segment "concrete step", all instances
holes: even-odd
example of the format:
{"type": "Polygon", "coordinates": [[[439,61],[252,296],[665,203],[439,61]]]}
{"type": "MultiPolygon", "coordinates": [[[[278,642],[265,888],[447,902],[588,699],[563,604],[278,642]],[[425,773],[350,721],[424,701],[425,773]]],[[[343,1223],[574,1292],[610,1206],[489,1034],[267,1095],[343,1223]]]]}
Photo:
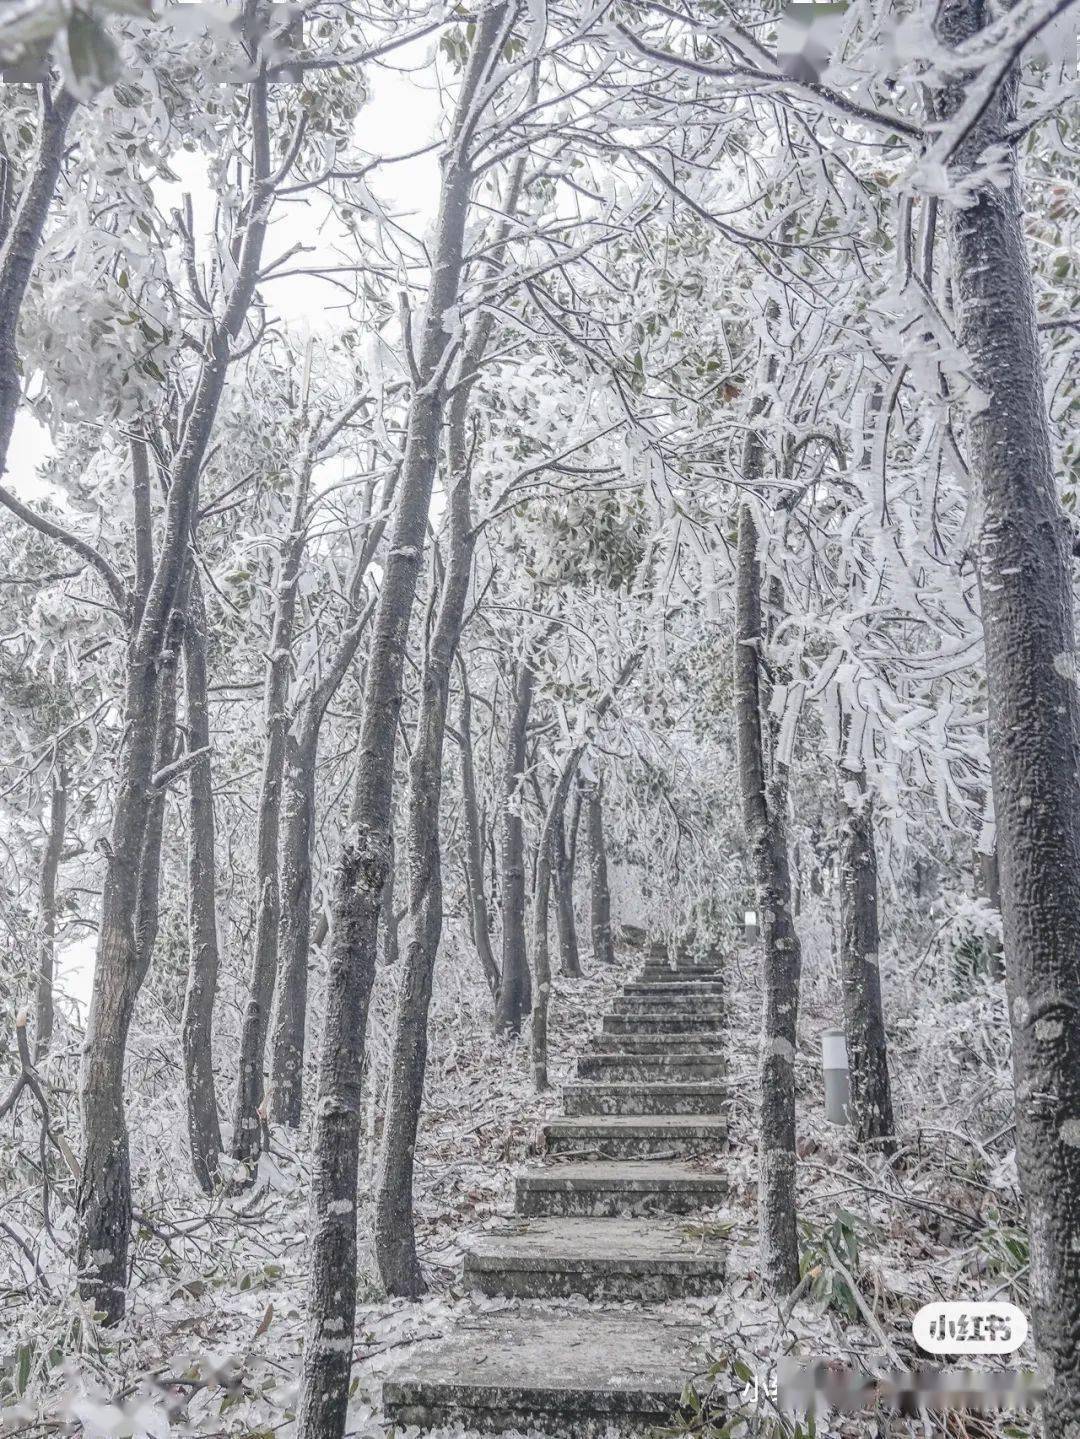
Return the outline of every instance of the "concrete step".
{"type": "Polygon", "coordinates": [[[665,1114],[650,1116],[620,1114],[556,1119],[549,1122],[543,1129],[545,1148],[549,1154],[576,1154],[580,1157],[627,1159],[664,1157],[673,1158],[700,1153],[717,1154],[727,1139],[727,1122],[721,1115],[697,1115],[665,1114]]]}
{"type": "Polygon", "coordinates": [[[672,1012],[662,1008],[653,1013],[608,1013],[602,1017],[602,1032],[607,1035],[626,1034],[646,1034],[651,1035],[685,1033],[708,1033],[722,1038],[727,1018],[727,1013],[711,1009],[700,1009],[695,1012],[672,1012]]]}
{"type": "Polygon", "coordinates": [[[600,1080],[687,1081],[714,1079],[722,1076],[726,1068],[726,1054],[714,1050],[710,1052],[683,1053],[673,1049],[671,1052],[649,1054],[611,1053],[596,1053],[580,1056],[577,1061],[577,1073],[580,1078],[600,1080]]]}
{"type": "Polygon", "coordinates": [[[487,1295],[529,1299],[560,1298],[578,1294],[595,1301],[635,1300],[652,1303],[718,1293],[724,1280],[727,1244],[717,1238],[704,1238],[686,1223],[654,1216],[648,1219],[536,1218],[506,1221],[493,1228],[464,1236],[463,1280],[467,1288],[487,1295]]]}
{"type": "Polygon", "coordinates": [[[721,1002],[721,997],[716,995],[699,996],[690,994],[676,994],[671,996],[650,996],[618,995],[612,1000],[609,1013],[627,1015],[643,1015],[649,1017],[665,1017],[683,1014],[692,1015],[705,1011],[720,1016],[726,1012],[721,1002]]]}
{"type": "Polygon", "coordinates": [[[723,973],[718,967],[710,965],[667,965],[650,963],[643,966],[635,977],[636,982],[663,982],[668,983],[693,982],[722,979],[723,973]]]}
{"type": "Polygon", "coordinates": [[[646,999],[666,1003],[675,998],[690,998],[697,999],[714,996],[723,997],[727,991],[727,987],[719,980],[701,980],[684,980],[665,982],[657,981],[649,982],[637,981],[629,982],[623,986],[622,997],[636,999],[646,999]]]}
{"type": "Polygon", "coordinates": [[[718,1081],[704,1082],[583,1081],[564,1085],[563,1092],[565,1114],[571,1117],[586,1115],[634,1115],[681,1114],[712,1115],[721,1111],[727,1096],[727,1087],[718,1081]]]}
{"type": "Polygon", "coordinates": [[[647,1431],[675,1417],[684,1387],[707,1369],[703,1331],[700,1327],[665,1322],[659,1317],[592,1310],[586,1313],[502,1313],[459,1320],[450,1334],[412,1346],[384,1362],[382,1396],[386,1418],[398,1426],[478,1428],[490,1432],[537,1429],[557,1435],[593,1436],[612,1426],[622,1433],[647,1431]]]}
{"type": "Polygon", "coordinates": [[[722,1204],[727,1194],[727,1183],[721,1176],[692,1168],[688,1163],[675,1161],[569,1161],[518,1173],[515,1182],[515,1213],[519,1216],[593,1217],[597,1218],[651,1214],[685,1214],[722,1204]]]}
{"type": "Polygon", "coordinates": [[[724,1031],[676,1032],[659,1034],[642,1028],[640,1032],[596,1035],[589,1043],[589,1053],[595,1055],[663,1055],[674,1053],[691,1055],[716,1052],[726,1043],[724,1031]]]}

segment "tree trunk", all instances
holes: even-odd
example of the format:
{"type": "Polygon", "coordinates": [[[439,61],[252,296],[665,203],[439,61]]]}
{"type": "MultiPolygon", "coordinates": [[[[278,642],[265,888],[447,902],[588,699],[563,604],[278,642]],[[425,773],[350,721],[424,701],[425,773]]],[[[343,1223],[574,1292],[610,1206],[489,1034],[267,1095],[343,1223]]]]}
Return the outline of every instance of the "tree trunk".
{"type": "Polygon", "coordinates": [[[560,959],[560,972],[565,977],[577,978],[582,975],[578,950],[574,904],[574,882],[573,863],[566,836],[565,817],[566,796],[564,796],[562,806],[554,822],[552,834],[552,876],[554,884],[556,921],[560,959]]]}
{"type": "Polygon", "coordinates": [[[465,836],[466,881],[471,920],[471,932],[480,962],[493,997],[497,996],[500,980],[500,972],[493,953],[490,934],[488,905],[486,899],[481,828],[476,786],[471,727],[471,703],[466,668],[459,655],[459,670],[461,678],[460,725],[461,777],[465,836]]]}
{"type": "Polygon", "coordinates": [[[188,972],[181,1028],[185,1076],[189,1140],[194,1176],[204,1192],[211,1193],[217,1183],[222,1146],[213,1062],[212,1033],[219,967],[219,945],[216,899],[216,852],[208,696],[208,641],[206,608],[198,572],[192,579],[188,619],[184,634],[185,708],[189,750],[203,752],[188,769],[188,972]]]}
{"type": "Polygon", "coordinates": [[[58,760],[52,786],[47,839],[41,867],[39,909],[40,941],[36,1001],[34,1060],[38,1064],[46,1054],[51,1043],[54,1025],[55,938],[57,909],[57,875],[63,852],[66,826],[69,774],[64,760],[58,760]]]}
{"type": "Polygon", "coordinates": [[[613,964],[615,959],[611,922],[611,907],[606,848],[603,820],[603,781],[599,776],[595,784],[590,787],[587,798],[587,829],[589,845],[591,937],[594,963],[613,964]]]}
{"type": "MultiPolygon", "coordinates": [[[[1016,142],[1005,139],[1016,118],[1018,67],[1014,65],[956,152],[954,174],[971,174],[988,145],[997,145],[1006,183],[979,182],[969,208],[948,211],[954,303],[961,345],[970,359],[972,378],[988,401],[968,423],[971,464],[982,508],[977,550],[988,686],[990,755],[1000,859],[1002,907],[1016,1095],[1017,1160],[1028,1212],[1035,1339],[1049,1384],[1043,1419],[1045,1439],[1076,1439],[1080,1406],[1080,1040],[1080,733],[1069,531],[1057,496],[1044,392],[1029,258],[1025,240],[1016,142]]],[[[975,36],[989,15],[975,0],[946,0],[937,20],[941,38],[953,47],[975,36]]],[[[939,98],[939,119],[954,114],[963,96],[959,79],[939,98]]]]}
{"type": "MultiPolygon", "coordinates": [[[[547,925],[549,896],[553,865],[554,833],[556,823],[561,827],[566,800],[586,747],[586,743],[578,743],[568,754],[552,792],[539,839],[534,919],[536,982],[532,1013],[532,1058],[535,1086],[540,1092],[548,1087],[548,1017],[551,983],[547,925]]],[[[598,725],[612,705],[619,691],[637,668],[643,653],[639,647],[627,658],[611,686],[599,699],[594,710],[594,725],[598,725]]],[[[606,935],[610,945],[610,914],[606,935]]]]}
{"type": "Polygon", "coordinates": [[[538,1092],[549,1088],[548,1069],[548,1020],[551,980],[548,934],[548,913],[554,854],[554,833],[557,824],[561,830],[563,809],[584,748],[579,744],[569,755],[555,785],[544,820],[538,847],[537,877],[533,918],[535,981],[531,1020],[531,1053],[534,1083],[538,1092]]]}
{"type": "Polygon", "coordinates": [[[496,1005],[495,1025],[498,1032],[516,1034],[520,1032],[522,1019],[531,1002],[531,992],[525,923],[525,871],[523,823],[521,811],[526,754],[527,729],[535,679],[531,655],[525,654],[518,665],[504,767],[502,838],[500,861],[501,875],[502,957],[501,976],[496,1005]]]}
{"type": "MultiPolygon", "coordinates": [[[[769,776],[763,736],[761,678],[762,608],[757,529],[749,504],[740,504],[737,559],[734,678],[739,777],[745,823],[753,859],[764,952],[764,991],[759,1134],[759,1216],[762,1278],[776,1295],[790,1294],[799,1282],[795,1181],[795,1122],[794,1065],[798,995],[799,947],[791,910],[791,886],[784,819],[783,786],[775,764],[769,776]]],[[[747,480],[760,479],[763,469],[762,440],[751,430],[743,476],[747,480]]]]}
{"type": "Polygon", "coordinates": [[[442,157],[443,176],[432,258],[430,286],[417,357],[417,379],[409,412],[397,512],[379,595],[365,688],[357,783],[358,819],[344,843],[336,878],[333,929],[313,1152],[311,1278],[297,1429],[299,1439],[340,1439],[345,1427],[356,1307],[356,1207],[362,1071],[369,1000],[374,975],[381,896],[387,874],[394,762],[408,630],[423,553],[446,394],[445,376],[454,336],[444,327],[460,293],[465,231],[473,180],[468,154],[478,119],[474,112],[509,35],[513,11],[498,3],[477,19],[472,47],[461,81],[453,130],[442,157]]]}
{"type": "Polygon", "coordinates": [[[301,1122],[312,898],[311,858],[315,813],[315,794],[318,730],[306,705],[288,738],[285,786],[284,830],[281,851],[281,927],[273,1052],[272,1114],[276,1122],[298,1129],[301,1122]]]}
{"type": "MultiPolygon", "coordinates": [[[[78,1262],[82,1297],[112,1323],[124,1315],[131,1204],[129,1156],[123,1097],[124,1054],[133,1008],[146,972],[150,951],[139,943],[136,925],[143,886],[141,864],[148,823],[147,797],[151,790],[160,690],[158,671],[183,582],[197,510],[200,473],[215,423],[230,364],[254,294],[276,178],[272,176],[265,67],[261,64],[248,89],[252,135],[251,189],[238,228],[235,277],[219,319],[210,321],[195,385],[184,406],[179,442],[171,460],[161,545],[147,593],[132,608],[132,630],[126,667],[123,747],[119,759],[111,845],[102,894],[98,952],[83,1054],[81,1084],[84,1154],[76,1201],[79,1220],[78,1262]]],[[[113,590],[117,584],[110,568],[90,546],[82,547],[113,590]]],[[[250,54],[257,57],[258,47],[249,27],[245,40],[250,54]]]]}
{"type": "Polygon", "coordinates": [[[399,931],[398,912],[396,908],[396,869],[397,863],[396,846],[392,823],[391,825],[388,852],[388,876],[383,891],[380,920],[382,957],[384,965],[395,966],[399,959],[399,931]]]}
{"type": "Polygon", "coordinates": [[[123,1102],[123,1071],[127,1037],[135,1004],[150,958],[145,868],[157,865],[158,855],[147,851],[146,840],[153,827],[153,804],[149,804],[159,737],[159,709],[171,703],[159,680],[159,659],[165,659],[166,641],[158,642],[149,605],[130,652],[125,703],[124,742],[113,817],[111,848],[103,889],[100,939],[82,1059],[81,1092],[84,1145],[77,1199],[80,1222],[79,1262],[81,1296],[112,1324],[124,1314],[131,1209],[129,1149],[123,1102]]]}
{"type": "Polygon", "coordinates": [[[257,910],[252,966],[242,1027],[231,1146],[233,1158],[249,1163],[249,1178],[255,1178],[251,1162],[258,1158],[261,1132],[260,1107],[265,1118],[264,1073],[265,1052],[278,965],[278,943],[281,918],[279,862],[283,790],[290,711],[289,698],[298,585],[306,538],[308,493],[318,445],[314,426],[297,470],[290,507],[289,528],[282,545],[264,697],[265,732],[262,775],[257,814],[256,859],[257,910]]]}
{"type": "MultiPolygon", "coordinates": [[[[373,611],[373,604],[368,604],[341,637],[338,646],[319,683],[302,704],[287,739],[280,869],[281,932],[279,941],[272,1063],[272,1113],[274,1121],[296,1129],[301,1123],[305,1051],[312,892],[311,865],[315,816],[316,767],[321,726],[327,709],[351,665],[373,611]]],[[[382,525],[369,535],[349,589],[353,605],[358,604],[362,579],[382,525]]]]}
{"type": "MultiPolygon", "coordinates": [[[[974,881],[976,894],[987,902],[1000,918],[1001,910],[1001,888],[999,855],[995,828],[993,839],[985,840],[981,838],[974,856],[974,881]]],[[[987,970],[991,978],[997,982],[1005,980],[1005,967],[1003,949],[1000,939],[988,937],[986,941],[987,970]]],[[[984,831],[988,827],[984,820],[984,831]]]]}
{"type": "Polygon", "coordinates": [[[236,344],[254,294],[273,194],[265,69],[248,85],[252,131],[252,185],[239,244],[235,279],[220,319],[212,324],[171,467],[160,552],[129,650],[126,676],[124,744],[121,754],[113,816],[111,852],[103,886],[98,951],[83,1053],[81,1095],[84,1153],[76,1202],[79,1219],[78,1260],[81,1296],[111,1323],[123,1318],[131,1210],[130,1165],[123,1096],[124,1055],[131,1017],[149,956],[137,946],[135,924],[140,885],[139,867],[146,825],[146,799],[152,777],[158,702],[157,668],[188,556],[189,541],[197,514],[199,480],[236,344]]]}
{"type": "MultiPolygon", "coordinates": [[[[6,457],[22,392],[22,379],[17,344],[19,316],[26,289],[33,267],[65,154],[67,130],[78,103],[65,89],[53,94],[48,85],[41,86],[43,115],[35,161],[0,253],[0,474],[6,469],[6,457]]],[[[8,503],[7,490],[0,490],[0,502],[8,503]]],[[[17,503],[8,507],[19,513],[22,508],[17,503]]]]}
{"type": "Polygon", "coordinates": [[[876,1141],[884,1153],[895,1152],[893,1115],[879,969],[879,933],[876,860],[871,803],[863,775],[840,771],[840,802],[842,821],[839,849],[840,891],[840,969],[850,1085],[849,1114],[857,1142],[876,1141]]]}
{"type": "MultiPolygon", "coordinates": [[[[426,1069],[428,1016],[435,963],[441,936],[443,896],[439,812],[451,666],[459,644],[469,586],[475,539],[471,516],[471,467],[466,434],[470,386],[462,383],[455,393],[449,416],[449,444],[451,473],[449,555],[435,626],[423,662],[420,703],[410,764],[406,822],[406,845],[409,858],[407,940],[391,1055],[375,1213],[375,1248],[380,1275],[389,1294],[416,1298],[425,1288],[416,1249],[413,1207],[413,1162],[426,1069]]],[[[480,360],[490,326],[485,315],[460,367],[471,374],[480,360]]]]}
{"type": "MultiPolygon", "coordinates": [[[[136,942],[139,950],[141,968],[147,970],[157,941],[160,912],[160,876],[163,839],[169,784],[164,781],[151,785],[145,797],[145,823],[139,872],[139,889],[135,921],[136,942]]],[[[178,677],[192,572],[189,565],[177,596],[177,608],[172,612],[166,645],[158,663],[158,709],[153,767],[155,775],[164,771],[177,757],[177,697],[178,677]]]]}

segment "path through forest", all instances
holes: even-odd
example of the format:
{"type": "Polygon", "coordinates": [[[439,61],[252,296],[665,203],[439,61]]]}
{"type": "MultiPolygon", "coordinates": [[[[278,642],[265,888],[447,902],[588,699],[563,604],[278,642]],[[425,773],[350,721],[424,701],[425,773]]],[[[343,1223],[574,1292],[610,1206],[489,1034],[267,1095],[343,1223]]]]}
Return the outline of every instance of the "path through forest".
{"type": "Polygon", "coordinates": [[[601,1032],[577,1060],[577,1079],[563,1088],[564,1116],[544,1126],[545,1163],[517,1174],[513,1215],[494,1228],[464,1237],[463,1277],[466,1287],[483,1296],[542,1301],[578,1296],[605,1304],[637,1300],[637,1308],[554,1313],[546,1305],[460,1320],[447,1336],[416,1348],[384,1376],[383,1399],[388,1417],[399,1423],[525,1430],[535,1426],[559,1433],[610,1421],[621,1427],[662,1423],[674,1413],[685,1385],[706,1368],[702,1329],[664,1315],[663,1302],[718,1292],[725,1275],[725,1241],[686,1217],[723,1203],[728,1186],[713,1166],[726,1137],[723,985],[716,961],[680,951],[673,961],[660,943],[603,1016],[601,1032]]]}

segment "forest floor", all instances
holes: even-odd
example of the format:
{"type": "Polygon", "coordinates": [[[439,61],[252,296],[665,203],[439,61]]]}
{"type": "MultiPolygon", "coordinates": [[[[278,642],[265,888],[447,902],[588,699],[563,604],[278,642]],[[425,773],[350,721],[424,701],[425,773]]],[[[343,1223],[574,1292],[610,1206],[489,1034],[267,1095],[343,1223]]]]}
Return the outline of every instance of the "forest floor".
{"type": "MultiPolygon", "coordinates": [[[[800,1221],[808,1279],[801,1297],[786,1314],[760,1295],[757,1285],[755,1151],[757,989],[752,952],[738,951],[731,961],[730,1077],[734,1082],[725,1170],[731,1185],[728,1205],[700,1220],[730,1241],[729,1280],[721,1296],[666,1305],[664,1311],[708,1328],[717,1360],[716,1385],[748,1407],[769,1408],[768,1385],[781,1355],[835,1360],[875,1370],[917,1367],[909,1317],[933,1298],[1007,1298],[1026,1310],[1026,1255],[1011,1152],[1009,1074],[1002,1066],[1004,1007],[1000,986],[972,984],[931,1027],[928,1008],[916,1004],[913,974],[885,965],[893,1082],[902,1150],[892,1162],[859,1154],[823,1116],[818,1035],[836,1019],[827,934],[804,926],[803,998],[798,1065],[800,1221]]],[[[11,1436],[74,1420],[87,1436],[168,1433],[270,1435],[290,1429],[300,1367],[308,1243],[303,1178],[305,1136],[290,1146],[275,1134],[275,1152],[247,1200],[213,1204],[179,1188],[178,1171],[143,1175],[144,1216],[133,1277],[131,1314],[120,1339],[96,1329],[69,1294],[36,1286],[17,1305],[0,1308],[0,1356],[18,1400],[0,1414],[0,1431],[11,1436]]],[[[348,1433],[362,1439],[381,1439],[389,1432],[377,1408],[379,1370],[407,1344],[443,1333],[462,1314],[517,1307],[522,1301],[473,1297],[461,1290],[459,1236],[510,1208],[513,1168],[535,1154],[541,1124],[558,1109],[558,1085],[596,1027],[596,1018],[640,957],[624,953],[612,971],[556,982],[552,1019],[552,1091],[538,1097],[531,1087],[525,1046],[494,1039],[481,986],[436,994],[429,1094],[417,1154],[418,1238],[430,1290],[419,1303],[382,1298],[366,1254],[357,1320],[356,1364],[348,1433]]],[[[389,1033],[395,978],[383,970],[372,1016],[372,1048],[377,1066],[389,1033]]],[[[966,1436],[1028,1432],[1003,1416],[967,1420],[966,1436]]],[[[872,1434],[864,1419],[817,1425],[818,1436],[872,1434]]],[[[370,1134],[363,1178],[369,1192],[377,1164],[376,1136],[370,1134]]],[[[998,1364],[1033,1363],[1027,1349],[998,1364]]],[[[553,1307],[588,1309],[586,1300],[566,1300],[553,1307]]]]}

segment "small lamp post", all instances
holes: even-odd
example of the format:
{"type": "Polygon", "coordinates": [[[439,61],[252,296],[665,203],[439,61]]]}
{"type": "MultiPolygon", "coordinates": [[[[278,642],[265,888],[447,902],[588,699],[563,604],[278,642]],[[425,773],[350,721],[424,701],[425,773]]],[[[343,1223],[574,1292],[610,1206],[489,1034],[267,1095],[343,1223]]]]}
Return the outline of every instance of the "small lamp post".
{"type": "Polygon", "coordinates": [[[850,1086],[848,1058],[844,1031],[840,1029],[828,1029],[822,1032],[822,1049],[825,1107],[826,1120],[839,1125],[849,1125],[850,1086]]]}
{"type": "Polygon", "coordinates": [[[755,910],[746,910],[744,916],[744,940],[748,943],[755,943],[759,936],[759,932],[758,917],[755,910]]]}

